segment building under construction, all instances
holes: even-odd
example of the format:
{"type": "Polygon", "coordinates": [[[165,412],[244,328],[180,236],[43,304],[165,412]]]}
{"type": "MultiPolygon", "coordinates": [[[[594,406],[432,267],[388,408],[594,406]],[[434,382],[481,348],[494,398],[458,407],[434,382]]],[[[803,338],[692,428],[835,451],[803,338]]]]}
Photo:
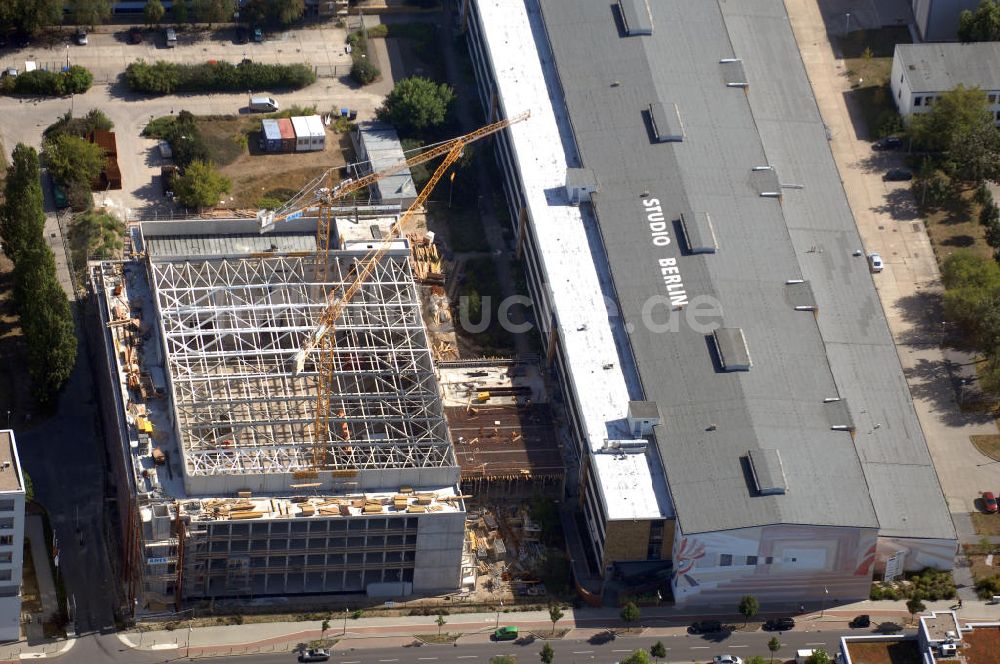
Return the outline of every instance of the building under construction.
{"type": "Polygon", "coordinates": [[[185,600],[276,595],[356,593],[387,597],[450,590],[459,587],[465,508],[459,489],[460,474],[445,418],[404,239],[395,239],[338,318],[332,345],[333,369],[329,393],[319,396],[315,350],[300,356],[331,297],[353,283],[358,264],[382,239],[395,218],[336,219],[325,261],[316,252],[316,219],[306,214],[263,235],[252,218],[145,222],[130,227],[128,260],[91,264],[91,281],[107,351],[107,410],[120,435],[109,444],[117,473],[127,600],[141,609],[179,608],[185,600]],[[313,434],[318,400],[329,410],[322,441],[313,434]]]}

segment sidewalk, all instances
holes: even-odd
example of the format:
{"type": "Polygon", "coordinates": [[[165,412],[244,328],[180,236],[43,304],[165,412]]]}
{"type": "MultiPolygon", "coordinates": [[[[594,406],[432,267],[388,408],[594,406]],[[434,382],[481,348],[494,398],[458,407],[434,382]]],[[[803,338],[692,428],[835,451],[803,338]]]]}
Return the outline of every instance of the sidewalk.
{"type": "Polygon", "coordinates": [[[58,612],[58,598],[49,562],[48,547],[45,536],[41,516],[37,514],[27,514],[26,519],[26,526],[25,537],[29,539],[31,554],[43,610],[41,615],[42,619],[47,619],[58,612]]]}

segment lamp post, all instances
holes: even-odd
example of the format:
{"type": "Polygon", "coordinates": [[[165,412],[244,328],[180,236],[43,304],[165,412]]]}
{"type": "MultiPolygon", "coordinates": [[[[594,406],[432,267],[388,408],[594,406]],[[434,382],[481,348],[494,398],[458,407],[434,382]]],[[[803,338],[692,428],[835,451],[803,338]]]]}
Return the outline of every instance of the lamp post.
{"type": "Polygon", "coordinates": [[[850,11],[845,14],[845,37],[849,32],[849,27],[851,15],[850,11]]]}

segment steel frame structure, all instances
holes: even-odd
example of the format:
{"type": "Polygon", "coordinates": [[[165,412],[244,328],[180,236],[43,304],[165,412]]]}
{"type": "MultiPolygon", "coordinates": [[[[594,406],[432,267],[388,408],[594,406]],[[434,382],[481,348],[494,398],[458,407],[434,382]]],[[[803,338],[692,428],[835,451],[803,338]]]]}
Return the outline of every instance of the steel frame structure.
{"type": "Polygon", "coordinates": [[[442,467],[456,464],[447,431],[407,250],[384,255],[338,319],[334,342],[323,349],[333,367],[327,443],[318,468],[315,463],[313,426],[318,382],[317,349],[308,354],[304,371],[295,372],[295,357],[318,324],[329,300],[350,287],[360,254],[334,250],[325,265],[317,266],[313,255],[254,255],[196,260],[150,260],[150,269],[158,308],[186,472],[191,476],[257,474],[264,472],[442,467]]]}

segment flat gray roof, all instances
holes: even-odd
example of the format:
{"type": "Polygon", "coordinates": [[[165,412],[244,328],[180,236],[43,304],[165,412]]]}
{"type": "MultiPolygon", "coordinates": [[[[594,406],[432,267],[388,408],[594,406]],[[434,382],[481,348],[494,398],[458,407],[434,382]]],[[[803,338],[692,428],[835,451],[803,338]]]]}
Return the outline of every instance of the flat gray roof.
{"type": "Polygon", "coordinates": [[[961,84],[967,87],[979,87],[985,91],[1000,90],[1000,42],[980,42],[968,44],[951,43],[896,44],[894,58],[900,60],[913,92],[936,92],[949,90],[961,84]]]}
{"type": "Polygon", "coordinates": [[[20,465],[18,459],[13,431],[9,430],[0,430],[0,492],[15,492],[23,490],[20,465]]]}
{"type": "Polygon", "coordinates": [[[954,539],[955,533],[865,260],[852,255],[861,245],[781,0],[723,4],[664,0],[655,4],[656,14],[672,17],[643,39],[622,38],[604,1],[539,0],[583,167],[592,169],[602,188],[593,203],[646,399],[657,403],[664,422],[654,430],[680,527],[687,534],[781,523],[878,528],[887,535],[954,539]],[[741,328],[754,363],[750,371],[727,373],[713,360],[712,330],[689,323],[685,314],[703,304],[716,306],[715,327],[741,328]],[[643,118],[653,91],[677,104],[685,123],[683,143],[653,143],[643,118]],[[691,254],[682,247],[680,216],[690,210],[709,213],[719,249],[715,254],[691,254]],[[774,482],[778,459],[786,490],[784,495],[759,495],[748,467],[748,456],[756,453],[774,482]],[[848,431],[832,428],[828,399],[849,398],[852,409],[865,414],[857,424],[857,441],[848,431]],[[897,500],[889,468],[903,469],[917,481],[906,501],[897,500]],[[796,310],[805,288],[788,289],[788,281],[808,280],[819,312],[796,310]],[[648,323],[650,302],[655,322],[679,315],[680,325],[658,330],[648,323]],[[779,180],[805,185],[802,189],[781,190],[779,180]],[[730,87],[742,77],[749,89],[730,87]]]}

